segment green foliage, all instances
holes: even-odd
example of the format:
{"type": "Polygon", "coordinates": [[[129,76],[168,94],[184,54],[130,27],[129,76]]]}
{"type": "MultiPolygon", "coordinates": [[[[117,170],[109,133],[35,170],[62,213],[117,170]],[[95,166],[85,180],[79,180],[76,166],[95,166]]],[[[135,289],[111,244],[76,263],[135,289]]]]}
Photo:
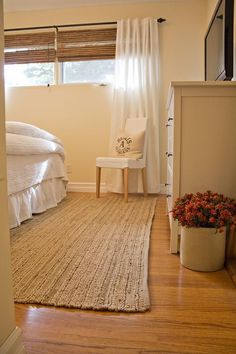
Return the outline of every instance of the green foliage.
{"type": "Polygon", "coordinates": [[[69,62],[63,63],[63,82],[66,83],[89,82],[89,83],[104,82],[110,82],[114,74],[114,60],[92,60],[94,61],[89,61],[69,62]]]}
{"type": "Polygon", "coordinates": [[[26,78],[30,80],[30,82],[31,82],[37,85],[44,85],[51,84],[54,82],[54,78],[53,65],[50,64],[52,63],[32,63],[27,65],[23,71],[24,74],[26,78]]]}

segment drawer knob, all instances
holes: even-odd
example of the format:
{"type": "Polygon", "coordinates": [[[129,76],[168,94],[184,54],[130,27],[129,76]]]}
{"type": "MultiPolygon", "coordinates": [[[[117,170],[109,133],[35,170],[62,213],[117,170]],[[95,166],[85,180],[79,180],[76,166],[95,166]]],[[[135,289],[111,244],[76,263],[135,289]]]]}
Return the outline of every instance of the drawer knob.
{"type": "Polygon", "coordinates": [[[167,124],[166,123],[166,127],[169,127],[173,125],[167,124]]]}
{"type": "Polygon", "coordinates": [[[170,184],[169,183],[165,183],[165,186],[169,186],[170,184]]]}
{"type": "Polygon", "coordinates": [[[173,119],[174,118],[170,117],[169,116],[168,121],[173,121],[173,119]]]}
{"type": "Polygon", "coordinates": [[[171,197],[171,194],[167,194],[166,197],[169,198],[171,197]]]}
{"type": "Polygon", "coordinates": [[[173,156],[173,154],[171,153],[167,153],[167,157],[173,156]]]}

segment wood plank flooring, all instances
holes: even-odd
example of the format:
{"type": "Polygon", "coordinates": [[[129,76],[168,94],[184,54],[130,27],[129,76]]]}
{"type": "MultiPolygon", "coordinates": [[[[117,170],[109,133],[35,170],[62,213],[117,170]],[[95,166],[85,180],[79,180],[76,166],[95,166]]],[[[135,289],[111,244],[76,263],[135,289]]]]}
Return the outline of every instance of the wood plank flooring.
{"type": "Polygon", "coordinates": [[[191,271],[181,266],[179,260],[179,255],[169,254],[169,228],[166,213],[165,196],[159,196],[151,234],[149,274],[149,286],[152,306],[151,310],[145,313],[131,314],[73,310],[17,304],[15,308],[17,325],[22,329],[24,345],[28,354],[118,354],[189,353],[236,354],[236,288],[225,269],[217,272],[205,273],[191,271]]]}

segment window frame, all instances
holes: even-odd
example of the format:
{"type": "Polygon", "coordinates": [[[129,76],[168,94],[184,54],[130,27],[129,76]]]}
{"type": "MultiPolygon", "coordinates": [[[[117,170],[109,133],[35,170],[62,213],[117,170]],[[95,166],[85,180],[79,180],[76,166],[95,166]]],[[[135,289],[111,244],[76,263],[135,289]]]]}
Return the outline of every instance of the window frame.
{"type": "MultiPolygon", "coordinates": [[[[54,80],[53,84],[47,84],[47,86],[56,85],[79,84],[84,84],[85,82],[64,82],[63,75],[63,63],[74,61],[81,61],[98,60],[115,59],[116,45],[116,26],[112,25],[112,27],[105,28],[101,27],[83,29],[79,28],[75,30],[74,27],[69,30],[60,29],[54,25],[51,32],[45,27],[43,32],[34,31],[27,33],[5,34],[5,48],[9,48],[13,46],[24,49],[9,55],[9,51],[6,52],[5,58],[5,64],[40,63],[40,59],[42,59],[41,63],[48,62],[54,62],[54,71],[53,69],[54,80]],[[43,50],[37,49],[44,44],[43,50]],[[16,53],[16,59],[12,58],[16,53]],[[48,42],[48,46],[46,49],[45,46],[48,42]],[[29,50],[24,50],[26,46],[29,50]],[[37,38],[39,41],[37,44],[37,38]]],[[[94,80],[94,82],[87,82],[89,84],[109,84],[109,82],[103,82],[94,80]]],[[[36,84],[34,86],[42,86],[36,84]]],[[[30,28],[25,30],[30,30],[30,28]]],[[[22,85],[17,85],[18,87],[22,85]]]]}

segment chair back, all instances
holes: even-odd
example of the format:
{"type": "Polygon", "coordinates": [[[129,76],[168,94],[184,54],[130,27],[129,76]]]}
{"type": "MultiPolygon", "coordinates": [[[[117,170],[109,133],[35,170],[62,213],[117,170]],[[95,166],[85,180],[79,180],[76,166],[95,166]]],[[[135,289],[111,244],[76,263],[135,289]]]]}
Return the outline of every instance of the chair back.
{"type": "Polygon", "coordinates": [[[147,145],[148,127],[148,119],[146,118],[130,118],[126,120],[125,127],[125,132],[129,134],[135,134],[143,132],[145,132],[144,139],[143,152],[142,150],[143,156],[142,160],[146,160],[147,145]]]}

